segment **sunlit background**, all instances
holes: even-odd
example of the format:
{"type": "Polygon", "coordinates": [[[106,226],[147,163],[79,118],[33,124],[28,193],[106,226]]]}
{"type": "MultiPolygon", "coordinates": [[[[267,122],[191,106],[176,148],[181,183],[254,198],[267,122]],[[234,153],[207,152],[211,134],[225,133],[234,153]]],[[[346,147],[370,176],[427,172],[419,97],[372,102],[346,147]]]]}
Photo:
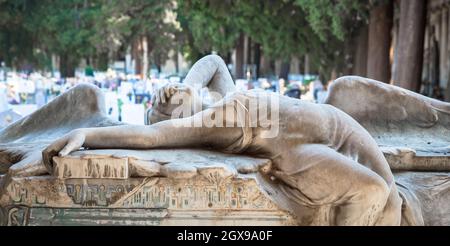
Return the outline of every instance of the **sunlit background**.
{"type": "Polygon", "coordinates": [[[240,89],[261,88],[289,96],[320,103],[326,97],[328,84],[341,75],[359,75],[390,83],[442,100],[450,101],[449,70],[450,63],[449,0],[344,0],[340,1],[322,0],[167,0],[0,0],[0,127],[4,127],[33,112],[78,83],[93,83],[104,91],[108,114],[114,119],[133,124],[144,124],[145,111],[152,106],[150,100],[154,90],[168,82],[182,82],[193,62],[208,54],[218,54],[223,58],[240,89]]]}

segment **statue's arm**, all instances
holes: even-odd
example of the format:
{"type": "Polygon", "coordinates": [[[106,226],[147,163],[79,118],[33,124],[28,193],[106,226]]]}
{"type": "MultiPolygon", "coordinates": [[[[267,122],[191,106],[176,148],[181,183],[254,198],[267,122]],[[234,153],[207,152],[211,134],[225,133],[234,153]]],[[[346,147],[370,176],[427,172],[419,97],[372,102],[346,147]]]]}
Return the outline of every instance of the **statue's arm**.
{"type": "Polygon", "coordinates": [[[182,84],[178,83],[169,83],[158,90],[152,97],[153,107],[147,113],[147,119],[149,124],[165,120],[170,119],[175,108],[179,106],[180,104],[171,100],[176,94],[183,93],[183,103],[190,103],[192,114],[207,109],[210,105],[205,102],[199,93],[201,89],[207,87],[209,91],[210,95],[214,102],[221,100],[228,93],[236,91],[236,87],[225,63],[222,58],[216,55],[208,55],[197,61],[192,67],[188,73],[182,84]]]}
{"type": "Polygon", "coordinates": [[[211,115],[215,113],[213,109],[209,109],[189,117],[164,121],[148,126],[126,125],[109,127],[93,128],[83,128],[75,130],[54,142],[43,151],[43,160],[47,168],[51,169],[53,156],[59,155],[64,156],[83,147],[97,149],[112,149],[116,148],[131,149],[173,148],[182,147],[203,147],[224,148],[232,144],[241,137],[242,132],[239,128],[227,127],[206,127],[202,125],[206,120],[211,119],[211,115]]]}
{"type": "Polygon", "coordinates": [[[197,61],[192,67],[184,79],[183,84],[173,83],[168,84],[159,89],[154,98],[156,103],[165,104],[169,101],[172,95],[176,92],[177,88],[181,88],[184,90],[189,90],[191,95],[192,94],[198,95],[201,89],[206,87],[212,93],[218,94],[212,96],[219,96],[218,100],[222,98],[228,93],[236,91],[236,88],[233,80],[225,63],[221,57],[216,55],[208,55],[197,61]]]}
{"type": "Polygon", "coordinates": [[[219,94],[223,97],[228,93],[236,91],[235,84],[225,63],[221,57],[216,55],[209,55],[202,58],[195,63],[190,70],[184,80],[184,83],[191,86],[197,90],[207,87],[211,91],[219,94]]]}

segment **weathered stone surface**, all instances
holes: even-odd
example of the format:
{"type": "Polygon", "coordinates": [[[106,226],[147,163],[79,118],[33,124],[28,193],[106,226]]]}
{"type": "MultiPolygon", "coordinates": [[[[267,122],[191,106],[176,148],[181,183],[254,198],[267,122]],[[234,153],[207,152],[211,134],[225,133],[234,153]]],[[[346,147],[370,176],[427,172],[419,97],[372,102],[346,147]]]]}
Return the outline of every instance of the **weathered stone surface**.
{"type": "Polygon", "coordinates": [[[49,173],[42,163],[42,150],[51,142],[74,129],[85,127],[98,127],[118,125],[122,125],[123,123],[115,121],[107,116],[103,94],[99,88],[90,84],[79,84],[36,111],[29,115],[0,130],[0,174],[9,173],[15,176],[30,176],[43,175],[49,173]]]}
{"type": "Polygon", "coordinates": [[[14,177],[4,184],[0,200],[2,223],[9,225],[295,225],[295,221],[289,213],[282,210],[260,190],[256,175],[259,169],[271,165],[269,160],[232,155],[202,150],[91,150],[75,152],[66,157],[57,157],[55,168],[65,163],[79,177],[80,168],[88,162],[101,160],[112,168],[116,165],[115,161],[120,160],[128,164],[130,172],[136,178],[120,179],[103,177],[98,179],[93,176],[88,178],[60,178],[56,176],[14,177]]]}
{"type": "Polygon", "coordinates": [[[383,150],[387,156],[391,169],[398,170],[445,171],[450,171],[450,162],[448,158],[450,154],[450,104],[412,92],[408,90],[370,79],[354,76],[347,76],[338,79],[331,84],[329,94],[326,102],[344,111],[361,124],[372,136],[383,150]]]}
{"type": "Polygon", "coordinates": [[[211,211],[168,211],[165,209],[87,209],[83,208],[79,209],[65,208],[66,209],[56,208],[33,208],[29,210],[29,217],[27,220],[27,225],[34,226],[39,225],[66,226],[83,225],[87,226],[98,225],[127,225],[150,226],[262,226],[272,226],[289,225],[288,219],[282,214],[278,212],[262,211],[225,211],[221,212],[211,211]]]}
{"type": "Polygon", "coordinates": [[[91,150],[77,151],[72,153],[66,157],[54,157],[60,160],[79,162],[79,164],[73,163],[72,168],[76,169],[88,160],[105,160],[106,165],[110,159],[111,170],[114,168],[114,164],[118,159],[128,163],[129,175],[132,177],[148,177],[161,176],[180,179],[185,178],[190,178],[198,174],[201,174],[206,177],[211,176],[211,173],[220,174],[222,178],[231,176],[235,176],[239,173],[244,174],[255,173],[262,169],[269,167],[271,165],[271,161],[267,159],[249,157],[240,155],[226,154],[214,151],[195,149],[162,149],[140,150],[112,149],[105,149],[101,150],[91,150]]]}
{"type": "Polygon", "coordinates": [[[392,170],[399,171],[425,171],[434,172],[439,171],[450,172],[450,155],[445,154],[416,152],[415,150],[407,148],[397,147],[384,147],[382,149],[385,156],[392,170]]]}
{"type": "Polygon", "coordinates": [[[450,213],[448,207],[450,203],[450,172],[412,172],[401,172],[395,173],[397,186],[400,187],[400,192],[409,197],[409,203],[417,203],[415,204],[408,204],[419,208],[425,225],[440,226],[444,225],[449,227],[450,223],[450,213]]]}
{"type": "Polygon", "coordinates": [[[121,179],[125,179],[129,178],[128,165],[128,158],[116,158],[104,156],[96,156],[88,157],[90,156],[78,157],[53,157],[54,163],[53,176],[61,179],[76,178],[102,178],[121,179]]]}
{"type": "Polygon", "coordinates": [[[287,212],[281,210],[259,190],[253,174],[249,176],[212,181],[202,176],[198,176],[188,179],[150,178],[132,178],[128,180],[88,179],[73,179],[61,180],[48,176],[40,177],[14,178],[6,187],[0,201],[4,213],[3,224],[39,225],[93,225],[97,224],[152,225],[292,225],[296,223],[287,212]],[[13,219],[20,210],[22,219],[13,219]]]}
{"type": "MultiPolygon", "coordinates": [[[[300,207],[281,192],[277,182],[271,183],[271,178],[257,171],[271,165],[269,160],[230,155],[201,150],[164,150],[130,151],[130,157],[121,156],[127,150],[90,150],[75,152],[64,158],[77,160],[102,158],[111,160],[127,158],[130,171],[138,169],[146,171],[134,171],[135,178],[124,179],[104,178],[76,178],[62,179],[52,176],[28,177],[13,177],[4,184],[0,199],[0,217],[3,224],[8,225],[298,225],[323,225],[332,224],[327,215],[330,210],[325,208],[315,209],[300,207]],[[238,171],[239,167],[247,170],[245,175],[238,171]],[[165,172],[160,171],[166,166],[173,166],[165,172]],[[292,211],[303,216],[299,218],[292,215],[292,211]],[[180,158],[185,159],[185,164],[180,162],[180,158]],[[148,173],[148,177],[137,177],[148,173]],[[188,158],[186,152],[193,153],[188,158]]],[[[395,173],[398,186],[404,200],[403,214],[405,219],[412,217],[421,217],[425,225],[450,225],[450,215],[445,208],[450,200],[450,173],[410,172],[395,173]],[[420,209],[415,216],[408,215],[411,207],[420,209]]]]}

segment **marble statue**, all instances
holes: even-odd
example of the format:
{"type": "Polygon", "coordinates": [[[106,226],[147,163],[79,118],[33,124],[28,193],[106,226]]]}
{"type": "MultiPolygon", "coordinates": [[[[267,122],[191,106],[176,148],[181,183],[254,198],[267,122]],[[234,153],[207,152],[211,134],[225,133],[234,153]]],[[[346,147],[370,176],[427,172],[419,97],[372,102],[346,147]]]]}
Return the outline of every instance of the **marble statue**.
{"type": "Polygon", "coordinates": [[[443,218],[441,214],[450,214],[448,202],[450,192],[449,159],[444,158],[450,147],[448,129],[450,105],[391,85],[359,77],[342,77],[332,84],[325,104],[315,104],[257,90],[238,92],[222,58],[210,54],[193,65],[183,84],[173,83],[160,88],[153,99],[154,106],[148,113],[148,126],[124,125],[107,119],[98,107],[101,95],[88,85],[82,85],[51,103],[42,110],[0,132],[2,170],[10,176],[21,177],[50,173],[62,178],[70,176],[126,179],[132,176],[147,177],[176,177],[190,178],[204,168],[194,164],[180,168],[153,162],[144,164],[122,158],[135,150],[144,153],[151,149],[167,149],[190,148],[213,150],[227,154],[236,154],[269,161],[264,164],[251,164],[249,168],[238,168],[231,172],[259,171],[258,184],[277,206],[288,211],[299,224],[335,225],[414,225],[450,223],[450,218],[443,218]],[[98,153],[102,149],[129,149],[119,153],[122,159],[115,161],[108,159],[107,163],[114,162],[119,171],[112,174],[109,164],[94,158],[79,163],[81,170],[69,169],[74,153],[98,153]],[[428,190],[441,199],[429,196],[413,182],[423,177],[400,173],[398,180],[391,170],[427,170],[430,176],[423,184],[439,183],[428,190]],[[209,89],[212,103],[206,103],[197,92],[205,87],[209,89]],[[434,162],[418,161],[422,156],[438,159],[434,162]],[[438,209],[423,201],[435,199],[438,209]],[[125,170],[128,165],[134,166],[129,172],[125,170]],[[75,100],[77,96],[88,100],[75,100]],[[65,112],[57,113],[63,107],[65,112]]]}

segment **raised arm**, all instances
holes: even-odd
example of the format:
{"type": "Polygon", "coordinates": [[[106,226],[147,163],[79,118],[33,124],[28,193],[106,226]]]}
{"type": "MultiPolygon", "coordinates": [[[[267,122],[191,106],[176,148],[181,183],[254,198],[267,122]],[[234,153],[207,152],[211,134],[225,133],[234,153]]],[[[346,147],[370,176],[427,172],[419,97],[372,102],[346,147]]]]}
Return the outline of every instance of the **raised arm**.
{"type": "Polygon", "coordinates": [[[209,107],[209,105],[205,103],[199,95],[200,89],[207,87],[214,102],[216,102],[225,97],[227,93],[236,92],[236,87],[225,63],[222,58],[216,55],[208,55],[196,62],[189,71],[183,83],[171,83],[164,86],[157,91],[152,99],[153,103],[153,107],[147,113],[147,124],[152,124],[160,121],[167,120],[172,118],[172,113],[180,104],[179,100],[172,100],[173,96],[178,94],[178,98],[183,98],[182,102],[184,105],[188,104],[191,109],[191,115],[196,113],[209,107]]]}
{"type": "Polygon", "coordinates": [[[184,81],[185,84],[189,85],[198,90],[207,87],[211,91],[218,93],[224,97],[227,93],[236,91],[235,83],[234,82],[225,63],[221,57],[216,55],[209,55],[202,58],[195,63],[187,75],[184,81]]]}

